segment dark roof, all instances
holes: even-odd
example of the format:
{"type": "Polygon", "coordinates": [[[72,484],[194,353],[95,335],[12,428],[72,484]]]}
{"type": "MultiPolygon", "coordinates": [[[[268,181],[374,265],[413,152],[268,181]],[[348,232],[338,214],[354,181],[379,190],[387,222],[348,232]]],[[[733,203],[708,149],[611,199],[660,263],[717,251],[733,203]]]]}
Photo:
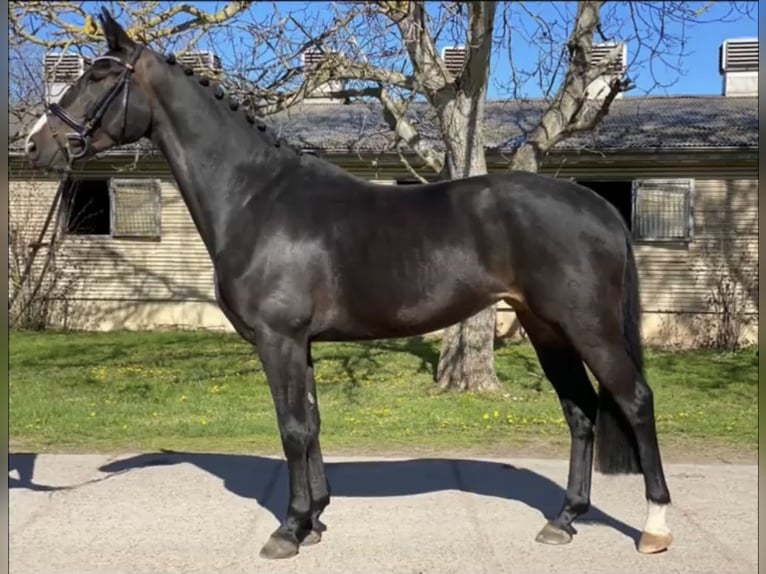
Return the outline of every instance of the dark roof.
{"type": "MultiPolygon", "coordinates": [[[[752,97],[696,96],[670,97],[626,97],[614,101],[609,113],[594,131],[573,136],[557,144],[554,150],[566,151],[586,148],[600,151],[726,149],[758,149],[758,98],[752,97]]],[[[294,145],[329,152],[362,151],[383,151],[390,145],[391,135],[383,119],[379,106],[362,103],[349,104],[305,103],[265,119],[278,134],[294,145]]],[[[487,101],[485,112],[485,140],[488,148],[500,151],[512,151],[523,139],[525,131],[534,127],[547,104],[540,100],[523,101],[487,101]]],[[[441,148],[438,132],[430,107],[424,103],[412,103],[408,115],[415,122],[423,138],[441,148]]],[[[147,147],[148,142],[124,147],[133,150],[147,147]]],[[[11,133],[18,129],[19,122],[11,118],[11,133]]],[[[21,140],[11,144],[11,149],[20,149],[21,140]]]]}

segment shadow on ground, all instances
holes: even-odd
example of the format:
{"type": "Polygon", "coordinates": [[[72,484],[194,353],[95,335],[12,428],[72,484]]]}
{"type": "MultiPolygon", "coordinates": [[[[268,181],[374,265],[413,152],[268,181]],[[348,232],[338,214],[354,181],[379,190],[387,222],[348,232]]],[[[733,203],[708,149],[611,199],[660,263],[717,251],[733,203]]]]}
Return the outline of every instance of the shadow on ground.
{"type": "MultiPolygon", "coordinates": [[[[346,462],[328,463],[326,467],[333,497],[364,497],[372,498],[413,495],[454,489],[479,495],[517,501],[537,510],[546,518],[552,518],[561,507],[565,493],[560,486],[546,477],[527,469],[496,462],[465,459],[440,459],[435,458],[394,461],[346,462]]],[[[225,488],[236,495],[255,500],[281,521],[284,516],[287,500],[287,475],[284,461],[268,457],[245,455],[166,452],[137,455],[101,466],[98,470],[107,474],[107,478],[114,478],[119,474],[175,464],[191,464],[221,479],[225,488]]],[[[592,506],[590,511],[576,522],[601,524],[613,528],[636,542],[641,534],[638,530],[592,506]]],[[[9,466],[19,468],[15,458],[35,455],[11,455],[9,466]]],[[[21,480],[11,488],[25,487],[21,480]]],[[[26,484],[32,484],[30,474],[26,484]]]]}
{"type": "Polygon", "coordinates": [[[37,455],[32,453],[9,454],[9,474],[15,471],[18,474],[18,478],[9,475],[8,480],[8,489],[21,488],[34,491],[47,492],[63,490],[62,487],[47,486],[38,484],[33,481],[34,468],[37,455]]]}

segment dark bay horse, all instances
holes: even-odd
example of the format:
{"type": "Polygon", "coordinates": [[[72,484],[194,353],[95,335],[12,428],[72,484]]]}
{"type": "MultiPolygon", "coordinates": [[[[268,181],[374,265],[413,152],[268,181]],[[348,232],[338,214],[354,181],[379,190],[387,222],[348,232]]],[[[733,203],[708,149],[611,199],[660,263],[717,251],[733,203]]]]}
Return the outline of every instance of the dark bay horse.
{"type": "Polygon", "coordinates": [[[303,154],[274,138],[265,126],[224,96],[222,89],[180,67],[172,56],[163,56],[132,40],[105,9],[101,20],[108,49],[38,121],[26,140],[26,154],[36,168],[60,170],[112,147],[149,137],[163,153],[214,265],[217,301],[236,331],[257,349],[270,386],[289,472],[288,516],[260,551],[267,558],[295,556],[300,545],[319,542],[319,517],[331,499],[319,442],[320,420],[311,355],[312,342],[382,339],[420,334],[452,325],[503,299],[510,304],[527,332],[546,375],[557,392],[572,434],[568,487],[562,509],[536,536],[541,543],[562,544],[572,540],[574,520],[589,508],[593,460],[602,473],[643,473],[648,511],[638,550],[649,554],[667,549],[673,539],[664,519],[670,500],[657,440],[652,393],[643,374],[637,271],[629,232],[616,210],[593,192],[576,184],[525,172],[509,172],[397,189],[364,181],[315,156],[303,154]],[[584,364],[598,380],[598,394],[590,382],[584,364]]]}

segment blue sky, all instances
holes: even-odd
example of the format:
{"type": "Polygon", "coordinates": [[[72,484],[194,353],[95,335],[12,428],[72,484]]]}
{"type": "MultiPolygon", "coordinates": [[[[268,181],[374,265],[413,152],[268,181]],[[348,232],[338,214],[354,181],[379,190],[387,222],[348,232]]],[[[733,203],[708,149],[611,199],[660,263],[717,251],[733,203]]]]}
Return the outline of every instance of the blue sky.
{"type": "MultiPolygon", "coordinates": [[[[670,59],[679,69],[669,68],[654,60],[651,71],[647,63],[646,51],[635,42],[628,41],[628,63],[635,57],[642,62],[632,68],[629,74],[637,88],[626,95],[705,95],[721,93],[722,81],[719,71],[719,48],[726,39],[758,36],[758,5],[754,3],[750,17],[731,12],[729,2],[688,2],[689,9],[708,8],[695,24],[681,23],[667,18],[666,28],[669,34],[683,35],[687,42],[683,50],[685,57],[670,59]],[[658,86],[658,82],[667,87],[658,86]]],[[[605,34],[618,41],[634,33],[627,2],[606,3],[614,13],[606,13],[606,6],[602,13],[605,34]]],[[[576,7],[576,2],[526,2],[529,11],[549,22],[571,23],[576,7]]],[[[498,51],[493,57],[489,98],[507,97],[508,91],[497,88],[497,83],[509,77],[510,65],[506,54],[498,51]]],[[[539,51],[520,40],[514,44],[514,62],[517,68],[535,68],[539,51]]],[[[527,82],[522,90],[526,97],[538,97],[542,94],[537,82],[527,82]]],[[[282,12],[304,6],[303,2],[277,2],[282,12]]],[[[254,9],[257,18],[273,11],[269,2],[254,9]]],[[[312,3],[313,10],[326,13],[330,17],[329,3],[317,2],[312,3]]],[[[531,19],[519,16],[513,22],[527,26],[531,19]]],[[[198,2],[210,9],[221,2],[198,2]]],[[[500,7],[495,30],[500,30],[500,7]]]]}
{"type": "MultiPolygon", "coordinates": [[[[695,9],[705,6],[709,7],[698,23],[692,24],[665,19],[666,32],[673,35],[683,35],[687,41],[683,51],[687,54],[680,61],[675,56],[670,60],[679,66],[679,70],[666,67],[660,62],[654,59],[651,70],[647,61],[647,52],[634,41],[628,40],[627,57],[629,64],[634,57],[642,61],[630,69],[629,75],[637,87],[626,95],[716,95],[721,93],[721,79],[718,67],[718,53],[721,43],[728,38],[758,37],[757,4],[753,5],[750,18],[736,13],[721,21],[730,11],[729,2],[690,2],[688,7],[695,9]],[[667,86],[657,86],[655,80],[667,86]]],[[[524,2],[523,6],[547,23],[556,25],[558,38],[569,32],[576,2],[524,2]]],[[[623,40],[633,34],[634,28],[627,3],[608,2],[602,12],[606,35],[615,40],[623,40]]],[[[514,63],[517,69],[535,69],[541,51],[520,32],[516,32],[512,46],[514,63]]],[[[506,90],[498,88],[497,84],[510,77],[510,66],[507,53],[500,49],[493,56],[489,98],[509,97],[506,90]]],[[[521,3],[513,4],[512,23],[519,29],[534,29],[534,20],[522,12],[521,3]]],[[[333,18],[329,2],[314,1],[307,8],[321,19],[333,18]]],[[[272,13],[272,3],[256,3],[252,9],[252,17],[257,20],[272,13]]],[[[520,90],[525,97],[539,97],[542,93],[537,81],[527,81],[520,90]]],[[[307,6],[306,2],[277,2],[281,13],[300,10],[307,6]]],[[[191,2],[211,11],[225,4],[219,1],[191,2]]],[[[496,31],[501,29],[501,11],[499,7],[496,31]]],[[[641,33],[645,34],[648,27],[638,23],[641,33]]],[[[93,2],[92,12],[97,11],[100,3],[93,2]]],[[[644,15],[653,16],[648,9],[644,15]]],[[[227,54],[220,54],[225,62],[227,54]]]]}

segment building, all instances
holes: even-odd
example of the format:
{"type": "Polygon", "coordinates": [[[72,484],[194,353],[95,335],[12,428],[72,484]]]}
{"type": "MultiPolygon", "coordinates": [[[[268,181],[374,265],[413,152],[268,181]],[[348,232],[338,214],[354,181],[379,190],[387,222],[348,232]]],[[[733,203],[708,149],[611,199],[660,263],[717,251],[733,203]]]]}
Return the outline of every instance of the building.
{"type": "MultiPolygon", "coordinates": [[[[735,305],[739,318],[752,321],[742,333],[749,340],[757,336],[758,181],[757,40],[726,41],[721,50],[722,94],[692,97],[622,97],[614,101],[610,112],[596,130],[563,141],[550,152],[540,172],[582,182],[618,207],[634,233],[640,275],[645,339],[651,344],[695,345],[704,342],[735,305]]],[[[55,294],[54,323],[73,328],[104,329],[210,328],[232,329],[214,301],[212,265],[164,161],[143,143],[115,150],[89,163],[77,177],[77,192],[70,195],[68,213],[79,214],[62,222],[63,240],[55,264],[68,279],[66,293],[55,294]]],[[[392,184],[405,184],[412,178],[395,153],[387,152],[391,140],[379,109],[365,104],[340,105],[325,94],[267,120],[292,144],[312,150],[350,171],[370,179],[392,184]]],[[[10,146],[11,222],[30,243],[43,223],[57,188],[57,182],[27,170],[19,141],[10,146]]],[[[485,123],[489,171],[507,170],[509,153],[540,116],[543,101],[488,102],[485,123]]],[[[425,106],[414,104],[409,111],[423,136],[438,145],[437,132],[425,106]]],[[[504,334],[515,329],[512,311],[501,306],[498,330],[504,334]]]]}

